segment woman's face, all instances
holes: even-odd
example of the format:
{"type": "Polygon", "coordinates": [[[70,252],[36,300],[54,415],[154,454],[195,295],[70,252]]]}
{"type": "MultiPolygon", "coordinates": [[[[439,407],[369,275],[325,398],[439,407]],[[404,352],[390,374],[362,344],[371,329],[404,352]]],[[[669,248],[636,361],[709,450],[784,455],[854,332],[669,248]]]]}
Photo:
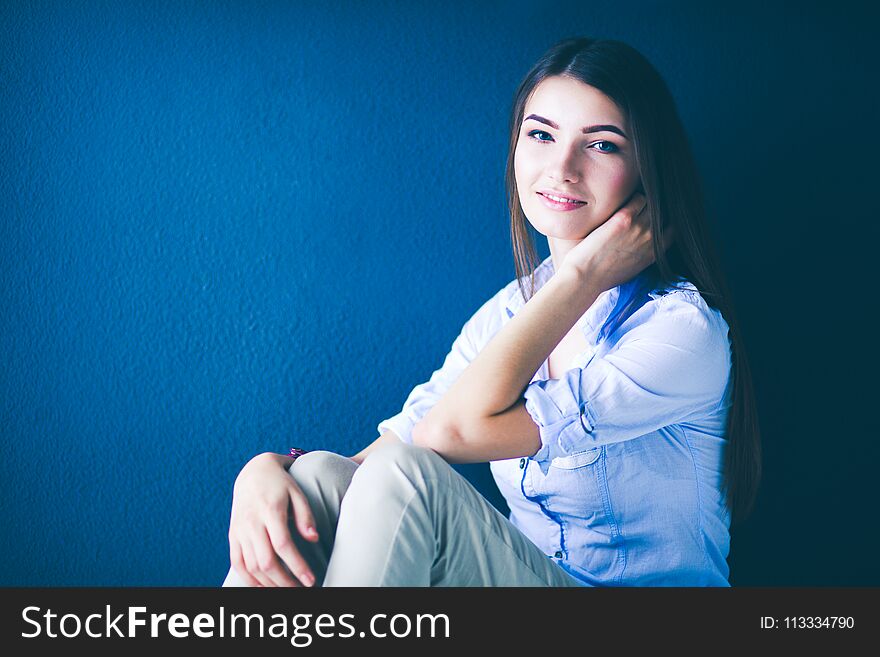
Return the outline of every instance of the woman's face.
{"type": "Polygon", "coordinates": [[[595,88],[569,77],[553,76],[541,82],[527,101],[514,155],[514,168],[519,197],[525,216],[536,230],[547,237],[565,240],[581,240],[610,217],[628,200],[639,184],[638,174],[628,128],[619,109],[613,101],[595,88]],[[575,202],[556,202],[550,196],[561,197],[575,202]]]}

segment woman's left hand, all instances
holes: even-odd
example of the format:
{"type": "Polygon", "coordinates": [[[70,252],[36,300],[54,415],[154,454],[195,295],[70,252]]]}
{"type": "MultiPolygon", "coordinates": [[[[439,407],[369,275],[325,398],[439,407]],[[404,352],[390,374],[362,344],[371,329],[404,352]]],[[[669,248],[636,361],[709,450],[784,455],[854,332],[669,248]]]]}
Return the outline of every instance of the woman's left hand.
{"type": "MultiPolygon", "coordinates": [[[[636,192],[624,206],[577,244],[566,256],[561,269],[568,271],[605,291],[628,281],[654,262],[650,214],[647,208],[645,195],[636,192]]],[[[665,235],[665,249],[671,241],[671,235],[665,235]]]]}

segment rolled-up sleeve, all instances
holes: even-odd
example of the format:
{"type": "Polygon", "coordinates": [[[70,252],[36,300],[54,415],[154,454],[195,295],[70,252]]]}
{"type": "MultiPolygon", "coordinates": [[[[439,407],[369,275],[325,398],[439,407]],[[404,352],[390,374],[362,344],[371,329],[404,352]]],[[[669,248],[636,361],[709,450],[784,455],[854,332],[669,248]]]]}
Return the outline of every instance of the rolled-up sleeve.
{"type": "Polygon", "coordinates": [[[714,410],[722,403],[729,379],[731,357],[727,323],[718,311],[709,307],[697,292],[677,291],[649,302],[628,321],[641,321],[601,356],[593,358],[585,367],[568,370],[561,379],[535,380],[524,390],[525,408],[539,428],[541,447],[532,458],[544,466],[556,457],[568,455],[606,444],[629,440],[714,410]]]}
{"type": "Polygon", "coordinates": [[[433,372],[429,380],[416,386],[409,394],[400,412],[378,424],[377,429],[380,435],[387,430],[394,432],[403,442],[412,444],[412,432],[414,427],[443,396],[478,353],[482,347],[500,326],[500,316],[504,301],[510,293],[509,285],[483,304],[464,325],[460,333],[454,341],[441,367],[433,372]]]}

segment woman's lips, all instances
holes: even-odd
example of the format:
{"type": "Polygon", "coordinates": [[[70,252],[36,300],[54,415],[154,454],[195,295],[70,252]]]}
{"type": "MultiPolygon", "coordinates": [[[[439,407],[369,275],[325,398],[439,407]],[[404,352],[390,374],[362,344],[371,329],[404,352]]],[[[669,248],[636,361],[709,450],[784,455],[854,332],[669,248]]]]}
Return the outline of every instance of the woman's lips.
{"type": "Polygon", "coordinates": [[[557,202],[538,192],[536,192],[546,206],[552,209],[560,211],[569,211],[574,210],[586,205],[586,202],[579,201],[567,202],[557,202]]]}

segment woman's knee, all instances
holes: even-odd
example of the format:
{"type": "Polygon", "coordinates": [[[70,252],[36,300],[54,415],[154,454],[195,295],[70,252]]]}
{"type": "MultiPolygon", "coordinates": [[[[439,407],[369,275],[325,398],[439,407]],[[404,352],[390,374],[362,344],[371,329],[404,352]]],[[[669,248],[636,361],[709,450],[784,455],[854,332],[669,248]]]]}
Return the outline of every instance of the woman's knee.
{"type": "Polygon", "coordinates": [[[394,478],[389,476],[392,472],[402,472],[410,477],[418,474],[425,475],[445,467],[450,467],[442,457],[431,449],[402,442],[383,445],[383,446],[367,456],[359,468],[356,476],[360,479],[376,479],[394,481],[394,478]]]}
{"type": "Polygon", "coordinates": [[[320,480],[326,482],[332,478],[339,478],[347,484],[358,466],[355,462],[348,458],[327,450],[317,450],[308,452],[297,458],[291,466],[289,472],[297,482],[309,480],[320,480]]]}

